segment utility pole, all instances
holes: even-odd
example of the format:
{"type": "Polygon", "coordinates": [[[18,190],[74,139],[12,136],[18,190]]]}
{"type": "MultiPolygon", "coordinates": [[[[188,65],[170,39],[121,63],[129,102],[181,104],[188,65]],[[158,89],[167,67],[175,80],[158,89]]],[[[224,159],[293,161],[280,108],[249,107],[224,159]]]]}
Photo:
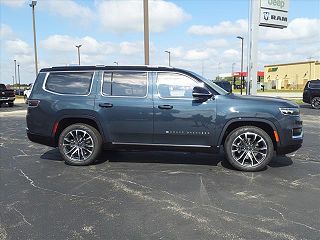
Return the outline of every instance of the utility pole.
{"type": "Polygon", "coordinates": [[[77,47],[78,55],[78,63],[80,67],[80,47],[83,45],[75,45],[76,49],[77,47]]]}
{"type": "Polygon", "coordinates": [[[257,93],[257,70],[258,48],[258,35],[259,27],[260,1],[256,0],[250,0],[250,5],[249,26],[249,30],[248,53],[248,67],[247,88],[247,95],[256,95],[257,93]],[[250,87],[250,81],[251,83],[251,90],[250,87]]]}
{"type": "Polygon", "coordinates": [[[237,36],[237,38],[241,40],[241,68],[240,77],[241,89],[240,87],[241,91],[241,96],[243,93],[242,89],[243,89],[244,76],[242,76],[243,74],[243,44],[244,38],[241,36],[237,36]]]}
{"type": "Polygon", "coordinates": [[[149,65],[149,21],[148,4],[148,0],[143,0],[144,19],[144,51],[145,65],[149,65]]]}
{"type": "Polygon", "coordinates": [[[20,65],[19,64],[17,65],[18,69],[18,82],[19,96],[20,94],[20,65]]]}
{"type": "Polygon", "coordinates": [[[16,64],[16,60],[14,60],[15,70],[15,85],[17,82],[17,73],[16,64]]]}
{"type": "Polygon", "coordinates": [[[34,50],[35,66],[36,76],[37,78],[38,70],[38,62],[37,51],[36,38],[36,34],[35,17],[35,8],[37,1],[32,1],[30,5],[29,3],[29,6],[32,7],[33,26],[34,43],[34,50]]]}
{"type": "Polygon", "coordinates": [[[171,52],[166,50],[165,52],[168,53],[168,65],[171,66],[171,52]]]}

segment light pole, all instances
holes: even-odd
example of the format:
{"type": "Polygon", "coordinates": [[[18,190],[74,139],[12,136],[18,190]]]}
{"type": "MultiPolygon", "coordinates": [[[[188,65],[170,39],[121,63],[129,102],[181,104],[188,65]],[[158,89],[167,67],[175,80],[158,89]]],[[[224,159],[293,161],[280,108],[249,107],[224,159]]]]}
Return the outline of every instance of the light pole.
{"type": "Polygon", "coordinates": [[[232,63],[232,76],[234,72],[234,67],[236,64],[237,63],[232,63]]]}
{"type": "Polygon", "coordinates": [[[149,65],[149,21],[148,4],[148,0],[143,0],[144,19],[144,51],[145,65],[149,65]]]}
{"type": "Polygon", "coordinates": [[[19,81],[18,85],[19,93],[20,96],[20,65],[19,64],[17,65],[18,69],[18,83],[19,81]]]}
{"type": "Polygon", "coordinates": [[[17,83],[17,71],[16,66],[17,68],[16,64],[16,60],[14,60],[15,70],[15,83],[17,83]]]}
{"type": "Polygon", "coordinates": [[[170,67],[171,65],[171,52],[167,50],[164,52],[168,53],[168,63],[170,67]]]}
{"type": "Polygon", "coordinates": [[[12,86],[14,87],[14,83],[15,79],[14,81],[14,76],[12,76],[13,84],[12,86]]]}
{"type": "Polygon", "coordinates": [[[78,63],[80,67],[80,47],[83,45],[79,44],[81,45],[75,45],[76,49],[77,47],[78,55],[78,63]]]}
{"type": "Polygon", "coordinates": [[[114,61],[114,65],[115,63],[118,67],[118,64],[119,66],[118,61],[114,61]]]}
{"type": "Polygon", "coordinates": [[[220,75],[219,77],[220,73],[220,69],[221,63],[220,61],[218,64],[218,80],[220,80],[220,75]]]}
{"type": "Polygon", "coordinates": [[[241,95],[243,94],[242,87],[243,89],[243,84],[244,76],[242,76],[243,74],[243,44],[244,38],[240,36],[237,36],[237,38],[241,40],[241,68],[240,77],[241,89],[240,87],[241,91],[241,95]]]}
{"type": "Polygon", "coordinates": [[[37,51],[36,38],[36,34],[35,17],[35,8],[37,1],[32,1],[30,5],[29,3],[29,6],[32,7],[32,11],[33,23],[33,27],[34,43],[34,51],[35,57],[34,55],[35,61],[35,63],[36,77],[38,73],[38,62],[37,51]]]}

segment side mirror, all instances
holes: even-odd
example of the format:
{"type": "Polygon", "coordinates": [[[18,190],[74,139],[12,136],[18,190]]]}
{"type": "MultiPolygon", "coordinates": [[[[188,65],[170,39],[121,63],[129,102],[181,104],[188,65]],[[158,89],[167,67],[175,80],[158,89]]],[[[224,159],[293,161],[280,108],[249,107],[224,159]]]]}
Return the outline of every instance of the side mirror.
{"type": "Polygon", "coordinates": [[[202,101],[206,101],[214,95],[211,93],[206,89],[201,87],[196,86],[193,88],[193,92],[192,94],[194,99],[197,100],[202,101]]]}

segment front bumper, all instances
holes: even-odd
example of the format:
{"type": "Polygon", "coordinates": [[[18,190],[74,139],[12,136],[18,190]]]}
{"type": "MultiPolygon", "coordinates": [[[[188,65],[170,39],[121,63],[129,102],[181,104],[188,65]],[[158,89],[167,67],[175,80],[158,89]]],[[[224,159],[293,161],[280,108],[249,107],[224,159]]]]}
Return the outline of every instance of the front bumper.
{"type": "Polygon", "coordinates": [[[279,129],[280,142],[277,147],[277,154],[282,155],[287,154],[293,152],[297,150],[302,146],[303,140],[303,130],[302,121],[300,117],[301,116],[286,116],[281,119],[280,123],[281,129],[279,129]]]}
{"type": "Polygon", "coordinates": [[[1,103],[11,102],[15,101],[15,97],[1,97],[0,100],[1,103]]]}

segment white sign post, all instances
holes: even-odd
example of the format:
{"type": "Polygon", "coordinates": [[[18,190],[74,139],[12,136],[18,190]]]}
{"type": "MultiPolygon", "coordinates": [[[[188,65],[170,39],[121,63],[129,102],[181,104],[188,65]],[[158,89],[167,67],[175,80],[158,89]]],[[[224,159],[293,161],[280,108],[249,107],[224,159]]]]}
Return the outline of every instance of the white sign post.
{"type": "Polygon", "coordinates": [[[250,0],[250,15],[248,27],[249,32],[248,51],[248,65],[247,90],[247,95],[257,95],[257,71],[258,49],[258,38],[259,26],[276,28],[280,28],[282,29],[288,27],[288,16],[289,0],[250,0]]]}

